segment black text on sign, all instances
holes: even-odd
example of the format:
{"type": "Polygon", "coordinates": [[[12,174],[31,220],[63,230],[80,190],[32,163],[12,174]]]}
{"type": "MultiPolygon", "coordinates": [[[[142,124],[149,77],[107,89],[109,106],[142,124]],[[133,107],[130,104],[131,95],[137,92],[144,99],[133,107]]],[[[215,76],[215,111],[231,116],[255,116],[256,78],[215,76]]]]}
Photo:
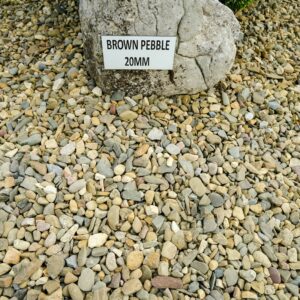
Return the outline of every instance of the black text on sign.
{"type": "Polygon", "coordinates": [[[172,70],[176,44],[176,37],[153,37],[131,36],[102,36],[102,43],[104,63],[104,68],[109,69],[148,70],[172,70]]]}

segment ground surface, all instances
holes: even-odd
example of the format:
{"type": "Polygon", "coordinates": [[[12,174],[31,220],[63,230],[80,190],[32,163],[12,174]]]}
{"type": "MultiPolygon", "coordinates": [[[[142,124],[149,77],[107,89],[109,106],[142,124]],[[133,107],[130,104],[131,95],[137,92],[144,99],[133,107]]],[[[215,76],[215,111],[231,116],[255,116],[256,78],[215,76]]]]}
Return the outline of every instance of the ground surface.
{"type": "Polygon", "coordinates": [[[76,4],[72,1],[58,7],[53,1],[2,1],[0,11],[0,256],[0,299],[47,299],[146,299],[299,299],[300,271],[300,133],[299,115],[300,77],[299,1],[263,1],[239,15],[245,36],[240,44],[235,66],[225,82],[206,94],[165,99],[158,96],[125,98],[121,95],[103,96],[85,73],[76,4]]]}

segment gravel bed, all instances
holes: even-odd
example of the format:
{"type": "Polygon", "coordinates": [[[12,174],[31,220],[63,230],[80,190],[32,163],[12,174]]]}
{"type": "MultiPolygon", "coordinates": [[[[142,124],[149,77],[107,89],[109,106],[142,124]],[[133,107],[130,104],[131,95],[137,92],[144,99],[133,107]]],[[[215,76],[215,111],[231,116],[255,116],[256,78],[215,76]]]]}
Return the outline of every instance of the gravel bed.
{"type": "Polygon", "coordinates": [[[299,300],[300,272],[300,47],[299,24],[300,4],[298,0],[260,1],[238,15],[245,37],[239,44],[236,62],[228,78],[212,89],[204,93],[167,98],[158,95],[129,97],[119,92],[105,96],[86,73],[76,1],[0,1],[0,263],[0,300],[120,299],[160,300],[164,299],[185,300],[189,299],[226,300],[234,299],[299,300]]]}

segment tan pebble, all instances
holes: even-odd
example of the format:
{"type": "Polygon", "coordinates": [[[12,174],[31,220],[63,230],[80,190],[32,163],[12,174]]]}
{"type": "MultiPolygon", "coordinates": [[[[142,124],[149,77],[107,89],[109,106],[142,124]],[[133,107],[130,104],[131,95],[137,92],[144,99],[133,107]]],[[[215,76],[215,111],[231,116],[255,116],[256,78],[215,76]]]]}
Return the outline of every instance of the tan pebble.
{"type": "Polygon", "coordinates": [[[146,154],[150,146],[151,145],[145,144],[144,144],[138,148],[135,152],[135,156],[138,157],[142,156],[142,155],[146,154]]]}
{"type": "Polygon", "coordinates": [[[7,188],[13,188],[11,187],[15,186],[15,181],[14,177],[8,176],[10,177],[6,177],[4,181],[4,187],[7,188]]]}
{"type": "Polygon", "coordinates": [[[20,261],[20,257],[21,253],[17,250],[11,247],[10,246],[7,251],[3,260],[4,263],[11,264],[18,264],[20,261]]]}
{"type": "Polygon", "coordinates": [[[157,269],[159,265],[160,261],[160,254],[157,252],[150,252],[152,253],[148,254],[145,260],[145,264],[149,266],[149,267],[153,269],[157,269]]]}
{"type": "Polygon", "coordinates": [[[67,272],[64,279],[64,283],[67,284],[73,283],[77,281],[78,279],[78,277],[77,277],[73,274],[71,272],[67,272]]]}
{"type": "Polygon", "coordinates": [[[209,262],[209,266],[210,270],[214,271],[215,270],[216,270],[218,266],[218,262],[216,260],[212,260],[209,262]]]}
{"type": "Polygon", "coordinates": [[[140,251],[133,251],[128,254],[126,262],[127,266],[129,269],[130,270],[134,270],[138,269],[141,265],[143,261],[144,257],[142,252],[140,251]]]}

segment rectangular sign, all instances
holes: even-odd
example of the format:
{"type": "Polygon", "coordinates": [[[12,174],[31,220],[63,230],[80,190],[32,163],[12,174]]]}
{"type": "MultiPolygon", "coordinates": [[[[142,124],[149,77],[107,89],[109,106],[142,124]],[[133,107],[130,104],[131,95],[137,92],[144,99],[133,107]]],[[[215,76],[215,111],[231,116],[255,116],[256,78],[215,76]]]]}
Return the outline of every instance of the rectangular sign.
{"type": "Polygon", "coordinates": [[[172,70],[176,45],[176,37],[161,37],[139,36],[102,36],[102,43],[104,62],[104,69],[111,69],[144,70],[172,70]]]}

